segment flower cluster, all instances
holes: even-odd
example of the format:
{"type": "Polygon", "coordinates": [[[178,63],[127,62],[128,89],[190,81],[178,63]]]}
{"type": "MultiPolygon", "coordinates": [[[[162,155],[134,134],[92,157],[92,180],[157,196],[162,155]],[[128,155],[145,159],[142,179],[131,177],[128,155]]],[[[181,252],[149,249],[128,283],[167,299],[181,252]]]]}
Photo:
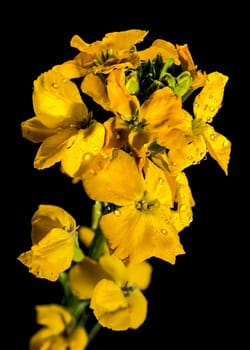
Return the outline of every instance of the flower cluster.
{"type": "Polygon", "coordinates": [[[217,71],[207,73],[196,67],[187,44],[179,45],[157,38],[148,48],[139,48],[149,31],[133,29],[124,31],[108,33],[100,40],[89,44],[76,34],[71,38],[71,46],[79,51],[73,58],[53,66],[34,81],[33,96],[34,116],[22,122],[21,126],[23,138],[39,145],[34,161],[34,167],[40,170],[51,167],[58,163],[61,172],[72,179],[72,185],[81,181],[83,190],[93,202],[92,227],[81,225],[64,209],[55,205],[41,204],[32,217],[31,249],[20,254],[18,258],[36,277],[61,282],[64,292],[62,304],[36,305],[37,323],[42,326],[30,339],[30,349],[85,349],[96,332],[96,327],[88,328],[89,313],[95,318],[99,327],[106,327],[116,331],[139,328],[147,317],[147,300],[143,292],[150,285],[152,269],[149,259],[155,257],[175,265],[177,255],[186,254],[180,240],[179,233],[192,222],[194,201],[185,170],[211,156],[227,176],[232,143],[223,135],[216,131],[212,125],[213,118],[221,108],[227,76],[217,71]]]}

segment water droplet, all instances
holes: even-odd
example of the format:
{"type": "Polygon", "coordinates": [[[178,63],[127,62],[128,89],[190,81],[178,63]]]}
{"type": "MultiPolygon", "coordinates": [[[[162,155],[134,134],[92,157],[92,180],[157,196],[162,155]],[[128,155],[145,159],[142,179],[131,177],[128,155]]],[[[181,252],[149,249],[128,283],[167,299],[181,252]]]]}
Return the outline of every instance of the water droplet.
{"type": "Polygon", "coordinates": [[[121,213],[119,209],[116,209],[114,212],[115,217],[116,216],[120,216],[121,214],[121,213]]]}
{"type": "Polygon", "coordinates": [[[167,230],[165,229],[161,229],[160,232],[164,235],[168,234],[167,233],[167,230]]]}
{"type": "Polygon", "coordinates": [[[213,132],[211,135],[210,133],[210,138],[213,142],[214,141],[216,136],[213,132]]]}
{"type": "Polygon", "coordinates": [[[215,107],[214,106],[210,106],[210,108],[209,108],[212,113],[215,109],[215,107]]]}
{"type": "Polygon", "coordinates": [[[89,161],[91,158],[91,153],[88,152],[84,154],[84,159],[85,161],[89,161]]]}
{"type": "Polygon", "coordinates": [[[229,147],[229,143],[230,144],[228,140],[227,140],[223,142],[223,147],[229,147]]]}
{"type": "Polygon", "coordinates": [[[94,169],[90,169],[90,173],[93,175],[97,175],[97,173],[94,169]]]}
{"type": "Polygon", "coordinates": [[[63,81],[63,83],[65,83],[69,80],[65,78],[61,81],[63,81]]]}
{"type": "Polygon", "coordinates": [[[187,207],[185,206],[187,205],[183,204],[180,206],[180,211],[185,211],[187,207]]]}
{"type": "Polygon", "coordinates": [[[59,86],[57,83],[52,83],[52,87],[57,89],[59,86]]]}
{"type": "Polygon", "coordinates": [[[164,180],[161,176],[159,179],[159,184],[163,184],[164,182],[164,180]]]}

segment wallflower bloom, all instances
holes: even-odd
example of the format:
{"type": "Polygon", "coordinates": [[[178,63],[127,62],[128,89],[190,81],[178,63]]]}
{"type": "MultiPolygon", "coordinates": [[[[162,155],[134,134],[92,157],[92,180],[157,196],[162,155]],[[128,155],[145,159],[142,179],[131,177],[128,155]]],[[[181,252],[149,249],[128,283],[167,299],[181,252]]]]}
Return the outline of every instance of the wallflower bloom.
{"type": "Polygon", "coordinates": [[[151,278],[152,268],[150,264],[145,261],[133,266],[125,266],[117,257],[106,254],[100,258],[98,262],[87,257],[80,263],[74,265],[69,272],[69,279],[72,292],[80,299],[90,299],[90,308],[93,309],[94,314],[100,324],[104,327],[110,328],[117,331],[126,330],[129,328],[136,329],[144,322],[147,314],[147,300],[140,290],[145,290],[149,285],[151,278]]]}
{"type": "Polygon", "coordinates": [[[29,272],[40,278],[44,278],[53,281],[58,279],[60,272],[64,271],[70,267],[73,258],[74,246],[74,235],[76,228],[76,224],[74,219],[71,215],[61,208],[53,205],[40,205],[38,209],[34,214],[32,218],[32,231],[31,235],[32,239],[32,245],[31,249],[19,255],[17,259],[29,268],[29,272]]]}
{"type": "Polygon", "coordinates": [[[81,327],[74,327],[74,321],[73,317],[68,310],[64,307],[60,305],[54,304],[47,305],[36,305],[37,319],[37,324],[44,326],[39,330],[31,337],[29,350],[83,350],[86,348],[88,341],[88,336],[85,328],[81,327]]]}
{"type": "Polygon", "coordinates": [[[104,126],[108,128],[108,145],[106,137],[106,147],[108,148],[116,143],[117,135],[119,136],[119,146],[129,144],[134,152],[138,157],[145,158],[149,145],[153,142],[158,142],[161,146],[165,146],[167,142],[166,140],[170,131],[176,128],[184,129],[191,126],[186,121],[186,113],[182,108],[182,104],[181,97],[177,95],[167,86],[153,92],[150,97],[141,104],[136,95],[132,95],[127,91],[125,83],[125,75],[124,70],[116,70],[110,73],[105,87],[99,76],[89,75],[84,81],[82,85],[82,90],[90,96],[105,109],[113,112],[116,117],[111,117],[111,120],[106,122],[104,126]],[[121,130],[124,138],[120,138],[121,130]]]}
{"type": "Polygon", "coordinates": [[[135,45],[143,40],[146,35],[147,35],[148,31],[134,29],[136,30],[130,30],[117,32],[107,33],[101,41],[96,41],[90,44],[87,43],[77,35],[74,35],[71,40],[71,46],[76,48],[81,52],[72,60],[70,60],[60,65],[56,66],[53,68],[61,72],[66,76],[70,78],[76,78],[83,77],[90,73],[99,73],[108,74],[113,70],[119,68],[135,68],[139,66],[140,62],[139,56],[135,50],[135,45]]]}
{"type": "MultiPolygon", "coordinates": [[[[144,170],[144,175],[139,171],[134,158],[127,153],[121,150],[116,150],[113,159],[107,161],[107,164],[101,168],[98,162],[98,170],[96,172],[93,164],[89,172],[86,172],[82,178],[84,187],[89,197],[95,200],[111,203],[117,206],[116,210],[101,216],[100,221],[100,226],[112,253],[124,261],[132,263],[138,263],[154,256],[171,263],[175,263],[176,256],[180,254],[184,254],[184,250],[180,242],[178,234],[180,215],[178,210],[173,209],[174,205],[173,191],[163,170],[158,167],[149,160],[147,160],[144,170]],[[175,227],[175,221],[179,223],[175,227]]],[[[179,209],[185,217],[184,226],[188,226],[192,220],[192,213],[191,206],[194,204],[190,193],[184,207],[181,206],[185,203],[177,203],[179,209]]]]}
{"type": "Polygon", "coordinates": [[[77,87],[74,83],[64,77],[61,73],[51,70],[40,75],[34,83],[33,102],[35,117],[29,119],[21,123],[23,136],[29,140],[36,143],[41,143],[34,161],[34,167],[38,169],[42,169],[50,167],[56,163],[61,161],[62,171],[72,177],[80,166],[85,153],[91,152],[95,155],[103,147],[105,130],[102,124],[92,119],[85,104],[82,100],[81,96],[77,87]]]}
{"type": "Polygon", "coordinates": [[[228,80],[228,77],[218,72],[214,72],[207,75],[207,79],[205,84],[200,93],[195,97],[193,107],[194,118],[189,116],[191,133],[177,129],[172,130],[169,135],[166,146],[170,150],[168,154],[169,162],[169,166],[172,171],[181,171],[193,164],[200,162],[208,152],[213,159],[215,159],[227,176],[228,170],[228,166],[231,149],[231,142],[223,135],[217,132],[210,123],[221,107],[224,92],[224,88],[228,80]]]}

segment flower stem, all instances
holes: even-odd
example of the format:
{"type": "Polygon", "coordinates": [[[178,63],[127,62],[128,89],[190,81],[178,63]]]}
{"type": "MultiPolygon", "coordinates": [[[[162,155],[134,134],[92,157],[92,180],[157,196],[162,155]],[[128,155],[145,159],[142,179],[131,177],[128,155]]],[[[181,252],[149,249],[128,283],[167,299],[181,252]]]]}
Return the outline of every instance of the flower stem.
{"type": "Polygon", "coordinates": [[[88,346],[92,340],[93,340],[100,330],[101,330],[102,326],[97,322],[92,328],[89,333],[88,336],[88,346]]]}

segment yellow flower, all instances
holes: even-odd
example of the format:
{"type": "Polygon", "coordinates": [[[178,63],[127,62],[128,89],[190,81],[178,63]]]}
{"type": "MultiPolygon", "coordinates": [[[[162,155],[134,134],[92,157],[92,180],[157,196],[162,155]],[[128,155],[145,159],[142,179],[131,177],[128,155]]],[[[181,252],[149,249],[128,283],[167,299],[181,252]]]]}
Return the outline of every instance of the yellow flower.
{"type": "MultiPolygon", "coordinates": [[[[107,241],[112,254],[118,256],[121,260],[132,263],[138,263],[152,256],[155,256],[173,264],[177,255],[184,253],[178,234],[180,215],[179,210],[173,209],[174,205],[173,191],[164,171],[147,159],[144,169],[144,176],[138,169],[135,159],[124,151],[120,150],[116,150],[112,159],[107,161],[103,166],[97,161],[98,172],[92,163],[92,169],[85,173],[82,179],[85,190],[89,197],[95,200],[111,203],[117,206],[117,209],[100,217],[100,227],[107,241]],[[179,223],[175,227],[175,221],[179,223]]],[[[191,206],[193,203],[188,195],[189,200],[185,204],[180,211],[183,216],[181,220],[184,226],[188,226],[192,220],[192,213],[191,206]]]]}
{"type": "Polygon", "coordinates": [[[150,264],[146,261],[140,263],[132,266],[131,265],[125,266],[121,260],[114,256],[107,255],[103,255],[98,262],[87,257],[80,263],[73,266],[69,273],[70,286],[73,293],[80,299],[90,299],[90,308],[93,309],[94,314],[100,324],[104,327],[110,328],[113,330],[126,330],[129,328],[137,329],[144,321],[147,313],[147,301],[145,297],[142,293],[148,286],[151,280],[152,268],[150,264]]]}
{"type": "Polygon", "coordinates": [[[22,263],[29,268],[29,272],[40,278],[44,278],[53,281],[58,280],[59,274],[69,268],[71,264],[73,256],[74,238],[74,233],[76,229],[76,224],[74,219],[71,215],[61,208],[53,205],[40,205],[38,209],[34,214],[32,218],[32,230],[31,235],[33,244],[30,250],[20,254],[17,259],[22,263]]]}
{"type": "Polygon", "coordinates": [[[169,150],[168,156],[169,160],[169,166],[172,171],[180,171],[193,164],[199,163],[205,156],[207,152],[209,153],[212,158],[216,160],[227,176],[228,172],[228,166],[231,149],[231,142],[223,135],[217,132],[210,123],[212,122],[214,117],[221,108],[225,85],[228,81],[228,77],[218,72],[214,72],[207,75],[207,79],[205,84],[200,93],[195,97],[193,107],[194,119],[189,115],[191,133],[184,132],[179,129],[174,129],[169,133],[166,146],[169,150]]]}
{"type": "Polygon", "coordinates": [[[133,29],[131,30],[107,33],[101,41],[99,40],[89,44],[77,35],[74,35],[71,40],[71,46],[79,50],[79,54],[75,56],[73,60],[70,60],[53,68],[61,72],[66,76],[70,78],[77,78],[86,76],[90,72],[108,74],[114,69],[123,67],[126,68],[135,68],[139,66],[140,60],[138,55],[135,49],[135,45],[143,40],[149,31],[133,29]]]}
{"type": "Polygon", "coordinates": [[[47,305],[36,305],[37,323],[44,326],[39,330],[31,337],[29,347],[30,350],[83,350],[86,348],[88,341],[88,336],[85,328],[81,327],[72,327],[74,320],[72,316],[67,309],[62,306],[55,304],[51,304],[47,305]]]}
{"type": "Polygon", "coordinates": [[[109,127],[105,145],[108,149],[116,145],[123,146],[129,143],[132,149],[137,156],[144,158],[151,142],[156,142],[162,146],[166,146],[168,134],[172,129],[177,128],[185,129],[187,125],[191,127],[186,121],[186,114],[182,107],[181,97],[176,95],[169,87],[165,87],[156,91],[147,99],[141,104],[136,96],[128,93],[125,83],[125,71],[122,69],[117,69],[108,75],[106,87],[99,76],[92,75],[88,75],[82,83],[82,91],[93,98],[95,102],[101,105],[104,109],[114,112],[115,118],[111,116],[111,120],[106,122],[105,127],[109,127]],[[120,132],[122,130],[122,139],[120,132]]]}
{"type": "Polygon", "coordinates": [[[35,116],[21,123],[23,136],[29,140],[36,143],[41,143],[35,158],[34,163],[35,168],[42,169],[50,167],[56,163],[61,161],[62,171],[73,177],[81,165],[84,154],[89,153],[97,154],[103,145],[105,132],[103,125],[91,119],[86,106],[82,100],[77,86],[58,72],[51,70],[42,74],[34,81],[33,102],[35,116]]]}

